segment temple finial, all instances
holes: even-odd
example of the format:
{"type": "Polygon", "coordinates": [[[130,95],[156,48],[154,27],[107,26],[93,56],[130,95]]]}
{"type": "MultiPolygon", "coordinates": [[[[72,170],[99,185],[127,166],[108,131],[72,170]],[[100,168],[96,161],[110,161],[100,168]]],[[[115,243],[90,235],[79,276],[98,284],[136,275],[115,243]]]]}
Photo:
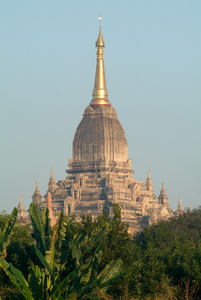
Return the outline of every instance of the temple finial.
{"type": "Polygon", "coordinates": [[[38,180],[36,180],[36,188],[35,192],[40,193],[38,186],[38,180]]]}
{"type": "MultiPolygon", "coordinates": [[[[103,39],[101,28],[101,22],[102,18],[101,15],[98,19],[100,20],[99,35],[95,45],[96,45],[97,49],[99,47],[105,47],[105,43],[103,39]]],[[[98,51],[97,52],[98,54],[98,51]]]]}
{"type": "Polygon", "coordinates": [[[92,100],[90,104],[92,107],[102,105],[111,106],[111,105],[108,99],[108,91],[107,93],[105,74],[104,68],[103,51],[104,46],[105,48],[105,43],[103,39],[101,28],[101,22],[102,18],[101,15],[98,19],[100,20],[100,26],[98,38],[95,45],[96,45],[97,51],[97,62],[95,80],[94,87],[92,95],[92,100]]]}
{"type": "Polygon", "coordinates": [[[100,31],[101,29],[101,24],[102,18],[100,13],[100,17],[98,17],[98,19],[100,22],[100,31]]]}

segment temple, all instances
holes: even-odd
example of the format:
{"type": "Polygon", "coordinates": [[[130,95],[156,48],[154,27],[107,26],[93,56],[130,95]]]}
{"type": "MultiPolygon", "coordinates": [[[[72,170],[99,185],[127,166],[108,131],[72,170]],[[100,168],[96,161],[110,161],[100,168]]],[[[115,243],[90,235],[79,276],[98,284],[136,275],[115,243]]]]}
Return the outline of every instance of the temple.
{"type": "MultiPolygon", "coordinates": [[[[105,209],[111,218],[113,217],[112,206],[113,203],[118,203],[121,209],[122,221],[129,224],[129,229],[131,233],[139,232],[143,227],[152,224],[160,219],[168,219],[174,214],[169,205],[163,182],[161,191],[158,200],[153,191],[153,186],[149,169],[148,172],[146,183],[136,180],[133,175],[131,159],[128,159],[128,151],[127,142],[124,130],[119,120],[115,109],[111,104],[108,98],[108,92],[106,86],[103,51],[105,44],[102,33],[101,24],[100,26],[98,38],[96,42],[97,54],[97,59],[94,88],[92,94],[92,100],[83,113],[83,117],[75,132],[73,143],[72,156],[69,160],[66,178],[55,183],[52,169],[46,196],[45,194],[43,202],[37,183],[36,188],[31,200],[38,205],[42,211],[47,206],[50,210],[53,225],[56,217],[59,212],[69,215],[74,214],[77,220],[80,221],[80,216],[90,214],[95,220],[105,209]]],[[[179,203],[178,210],[178,214],[182,212],[183,207],[179,203]]]]}

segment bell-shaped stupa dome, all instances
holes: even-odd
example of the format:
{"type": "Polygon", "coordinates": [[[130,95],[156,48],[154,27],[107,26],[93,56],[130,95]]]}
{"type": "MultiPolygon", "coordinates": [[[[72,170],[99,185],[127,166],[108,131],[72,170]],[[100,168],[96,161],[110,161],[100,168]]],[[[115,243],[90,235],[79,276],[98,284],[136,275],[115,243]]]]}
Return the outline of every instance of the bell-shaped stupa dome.
{"type": "Polygon", "coordinates": [[[122,162],[126,162],[128,158],[127,142],[123,128],[118,120],[117,115],[115,109],[111,106],[100,105],[95,107],[88,106],[85,110],[83,117],[76,131],[73,143],[73,160],[76,162],[89,162],[101,160],[109,161],[122,162]]]}

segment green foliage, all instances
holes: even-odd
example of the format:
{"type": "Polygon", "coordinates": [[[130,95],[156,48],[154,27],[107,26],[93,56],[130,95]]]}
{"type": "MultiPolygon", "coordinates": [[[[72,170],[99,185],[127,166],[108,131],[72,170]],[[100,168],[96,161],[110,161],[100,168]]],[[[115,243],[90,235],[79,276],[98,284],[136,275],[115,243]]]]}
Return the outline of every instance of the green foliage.
{"type": "Polygon", "coordinates": [[[17,208],[14,208],[11,214],[12,215],[4,215],[3,222],[1,223],[0,232],[0,253],[1,255],[8,242],[10,234],[16,221],[18,210],[17,212],[17,208]]]}
{"type": "MultiPolygon", "coordinates": [[[[4,264],[8,264],[7,263],[3,258],[7,257],[8,251],[8,246],[10,243],[11,238],[11,234],[14,228],[15,222],[16,224],[17,214],[17,210],[15,207],[10,215],[9,215],[4,212],[0,214],[0,256],[2,256],[2,258],[0,258],[4,264]]],[[[7,278],[6,274],[5,274],[3,266],[0,266],[0,297],[2,297],[2,299],[6,299],[7,297],[10,299],[21,299],[20,294],[18,290],[14,288],[11,281],[7,278]]]]}
{"type": "Polygon", "coordinates": [[[9,216],[4,209],[0,214],[0,230],[4,229],[4,228],[9,216]]]}
{"type": "Polygon", "coordinates": [[[6,259],[7,262],[11,263],[24,274],[25,277],[29,276],[28,275],[28,267],[30,266],[31,262],[31,256],[33,260],[34,259],[34,255],[31,247],[33,243],[33,240],[30,234],[30,225],[28,224],[21,226],[17,221],[15,225],[13,228],[12,232],[10,236],[10,240],[6,250],[7,254],[6,259]]]}
{"type": "Polygon", "coordinates": [[[133,263],[131,267],[131,275],[129,279],[129,289],[131,295],[145,297],[145,295],[159,295],[164,292],[164,287],[171,289],[171,286],[175,288],[174,292],[176,295],[176,287],[184,288],[185,283],[189,282],[189,288],[193,287],[198,290],[198,295],[201,296],[201,255],[200,257],[201,245],[200,235],[201,229],[201,210],[199,209],[191,212],[187,211],[182,215],[169,221],[162,221],[158,224],[144,229],[140,235],[133,240],[133,263]],[[184,282],[183,287],[180,287],[181,280],[184,282]]]}
{"type": "Polygon", "coordinates": [[[87,234],[90,233],[94,226],[92,219],[92,216],[90,215],[84,216],[86,215],[81,215],[82,223],[83,227],[82,225],[82,232],[83,234],[87,234]]]}
{"type": "Polygon", "coordinates": [[[61,214],[52,231],[47,209],[41,214],[36,206],[32,204],[30,210],[33,230],[31,237],[29,225],[22,227],[15,223],[15,215],[11,216],[2,213],[2,223],[0,215],[0,227],[4,233],[2,249],[6,247],[7,256],[0,259],[0,294],[7,299],[51,299],[109,299],[201,299],[201,209],[186,212],[182,215],[167,221],[162,221],[156,225],[144,229],[139,235],[132,240],[128,232],[128,226],[121,223],[121,212],[117,203],[113,205],[114,217],[112,221],[105,211],[94,223],[90,216],[82,216],[82,223],[75,222],[74,216],[70,217],[61,214]]]}

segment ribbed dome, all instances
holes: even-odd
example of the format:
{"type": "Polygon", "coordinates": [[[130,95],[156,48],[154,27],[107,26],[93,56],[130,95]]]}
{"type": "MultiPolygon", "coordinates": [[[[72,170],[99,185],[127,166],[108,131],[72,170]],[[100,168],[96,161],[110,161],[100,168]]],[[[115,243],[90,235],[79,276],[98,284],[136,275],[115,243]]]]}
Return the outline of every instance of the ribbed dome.
{"type": "Polygon", "coordinates": [[[89,106],[84,111],[83,118],[78,126],[74,137],[73,146],[73,160],[76,162],[88,162],[97,161],[103,159],[111,161],[122,162],[126,162],[128,158],[127,147],[127,143],[124,131],[117,117],[116,111],[113,107],[101,105],[96,108],[89,106]]]}

